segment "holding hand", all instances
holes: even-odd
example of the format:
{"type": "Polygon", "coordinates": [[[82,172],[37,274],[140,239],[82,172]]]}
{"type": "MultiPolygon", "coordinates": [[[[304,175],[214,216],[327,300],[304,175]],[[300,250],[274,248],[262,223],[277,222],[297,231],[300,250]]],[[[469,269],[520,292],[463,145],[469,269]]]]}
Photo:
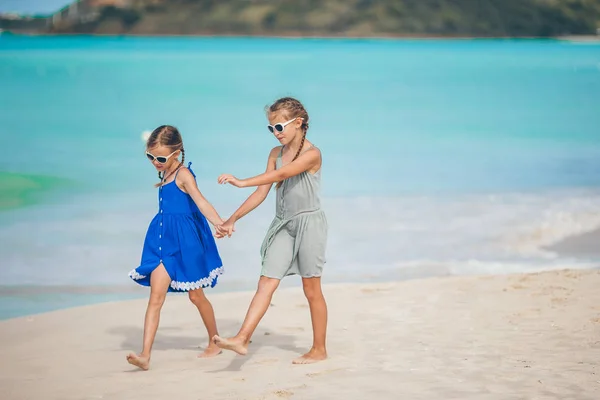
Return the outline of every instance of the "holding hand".
{"type": "Polygon", "coordinates": [[[235,222],[230,218],[224,223],[215,227],[216,229],[215,237],[220,238],[227,236],[227,237],[231,237],[232,234],[235,230],[234,224],[235,222]]]}
{"type": "Polygon", "coordinates": [[[244,181],[238,179],[234,176],[230,174],[223,174],[219,176],[218,181],[219,184],[223,184],[228,183],[236,187],[240,188],[245,187],[244,181]]]}

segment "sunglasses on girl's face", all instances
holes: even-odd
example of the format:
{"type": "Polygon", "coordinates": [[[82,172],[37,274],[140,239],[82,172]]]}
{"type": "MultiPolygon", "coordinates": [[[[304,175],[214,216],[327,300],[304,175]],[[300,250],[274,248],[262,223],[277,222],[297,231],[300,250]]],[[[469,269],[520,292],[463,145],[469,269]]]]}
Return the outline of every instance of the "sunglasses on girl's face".
{"type": "Polygon", "coordinates": [[[268,125],[268,128],[271,133],[275,133],[275,131],[279,132],[283,132],[286,126],[297,119],[299,117],[297,117],[293,119],[283,123],[278,123],[274,125],[268,125]]]}
{"type": "Polygon", "coordinates": [[[155,160],[159,163],[162,164],[166,164],[169,159],[174,154],[180,150],[176,150],[167,156],[155,156],[152,154],[148,152],[145,153],[148,159],[152,162],[155,160]]]}

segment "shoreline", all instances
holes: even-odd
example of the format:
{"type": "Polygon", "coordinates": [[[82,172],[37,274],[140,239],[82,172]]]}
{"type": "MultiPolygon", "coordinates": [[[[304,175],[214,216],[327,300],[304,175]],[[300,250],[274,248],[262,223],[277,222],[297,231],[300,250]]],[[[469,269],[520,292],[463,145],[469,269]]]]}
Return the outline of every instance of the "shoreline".
{"type": "Polygon", "coordinates": [[[544,249],[557,254],[561,257],[567,257],[581,259],[585,259],[600,260],[600,228],[596,228],[590,232],[569,236],[549,246],[545,246],[544,249]]]}
{"type": "Polygon", "coordinates": [[[433,35],[398,34],[376,35],[361,35],[329,34],[325,35],[315,34],[285,33],[277,34],[220,34],[208,33],[186,34],[157,34],[145,33],[141,34],[129,33],[63,33],[17,32],[3,31],[0,35],[24,37],[89,37],[112,38],[185,38],[207,38],[216,39],[221,38],[246,39],[285,39],[289,40],[300,39],[332,40],[336,39],[353,40],[415,40],[424,41],[483,40],[537,40],[600,43],[600,35],[577,35],[555,36],[481,36],[455,35],[433,35]]]}
{"type": "MultiPolygon", "coordinates": [[[[0,285],[0,324],[4,321],[42,316],[51,313],[126,301],[147,300],[150,288],[133,283],[131,284],[107,285],[50,285],[46,286],[16,285],[0,285]],[[25,304],[17,308],[11,308],[16,298],[25,304]]],[[[500,277],[509,277],[515,275],[542,274],[565,270],[574,271],[591,271],[600,270],[600,250],[594,263],[582,263],[580,268],[571,266],[546,266],[517,271],[508,264],[505,272],[480,272],[468,269],[461,273],[446,270],[435,263],[425,263],[413,268],[392,268],[378,275],[374,274],[341,278],[339,274],[324,275],[323,287],[332,287],[350,285],[376,285],[397,284],[432,280],[473,279],[500,277]]],[[[205,290],[208,297],[242,294],[254,294],[258,275],[255,280],[233,280],[205,290]]],[[[279,290],[292,290],[300,288],[302,284],[298,276],[290,276],[280,282],[279,290]]],[[[574,236],[574,246],[571,242],[571,237],[567,238],[567,249],[577,245],[579,236],[583,236],[587,245],[588,235],[592,235],[592,238],[600,238],[600,229],[591,233],[574,236]]],[[[188,292],[167,293],[167,301],[183,297],[187,299],[188,292]]],[[[553,248],[557,244],[543,249],[556,252],[553,248]]],[[[574,256],[567,253],[560,256],[574,256]]]]}
{"type": "MultiPolygon", "coordinates": [[[[100,398],[146,400],[177,396],[179,400],[198,399],[198,393],[209,399],[303,399],[324,398],[360,400],[368,393],[385,400],[402,397],[423,399],[458,398],[467,400],[549,396],[553,398],[592,398],[598,386],[595,368],[600,352],[597,334],[600,324],[600,271],[562,270],[539,273],[439,278],[372,284],[327,284],[324,289],[331,316],[328,327],[329,360],[312,365],[292,366],[291,360],[309,348],[312,338],[308,308],[301,288],[286,288],[276,292],[269,310],[254,335],[249,354],[245,358],[226,352],[213,359],[196,359],[197,355],[208,341],[196,309],[182,296],[165,303],[154,348],[150,371],[142,372],[126,363],[125,355],[141,346],[145,299],[100,304],[0,322],[0,349],[4,362],[0,366],[1,384],[7,399],[56,399],[67,400],[100,398]]],[[[252,292],[218,294],[211,297],[221,335],[233,335],[241,323],[252,292]]]]}

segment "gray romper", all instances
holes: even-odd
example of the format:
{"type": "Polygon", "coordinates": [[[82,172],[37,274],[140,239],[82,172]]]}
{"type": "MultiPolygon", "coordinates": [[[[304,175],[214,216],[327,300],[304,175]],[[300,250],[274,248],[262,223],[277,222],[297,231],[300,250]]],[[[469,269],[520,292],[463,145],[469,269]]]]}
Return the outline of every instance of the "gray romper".
{"type": "MultiPolygon", "coordinates": [[[[277,191],[276,206],[276,215],[268,230],[265,238],[261,247],[262,267],[261,275],[267,277],[281,279],[286,276],[297,274],[304,278],[321,277],[325,259],[325,254],[328,226],[324,211],[321,208],[319,196],[321,175],[321,168],[314,175],[307,171],[298,175],[285,179],[277,191]]],[[[282,168],[282,148],[276,162],[276,169],[282,168]]]]}

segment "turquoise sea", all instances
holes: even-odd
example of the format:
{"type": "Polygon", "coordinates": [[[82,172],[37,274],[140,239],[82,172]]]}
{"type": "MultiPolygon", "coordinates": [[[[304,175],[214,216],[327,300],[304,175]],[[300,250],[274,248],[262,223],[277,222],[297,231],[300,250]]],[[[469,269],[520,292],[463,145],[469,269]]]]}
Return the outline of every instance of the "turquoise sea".
{"type": "MultiPolygon", "coordinates": [[[[192,160],[201,190],[223,216],[228,216],[252,190],[219,186],[215,180],[221,172],[247,177],[263,172],[269,150],[277,143],[267,130],[264,107],[280,96],[293,95],[304,101],[312,122],[308,137],[323,150],[323,199],[331,226],[325,282],[374,281],[445,275],[501,273],[570,267],[587,268],[600,266],[599,259],[566,258],[545,249],[548,244],[600,227],[600,44],[549,40],[367,40],[331,39],[58,37],[24,37],[3,35],[0,44],[0,319],[100,301],[145,296],[146,290],[135,285],[126,275],[138,264],[145,230],[157,207],[155,172],[144,156],[143,132],[162,124],[175,124],[183,134],[187,159],[192,160]]],[[[259,247],[274,212],[273,195],[262,207],[238,223],[236,236],[218,242],[226,269],[218,291],[253,289],[260,270],[259,247]]]]}

